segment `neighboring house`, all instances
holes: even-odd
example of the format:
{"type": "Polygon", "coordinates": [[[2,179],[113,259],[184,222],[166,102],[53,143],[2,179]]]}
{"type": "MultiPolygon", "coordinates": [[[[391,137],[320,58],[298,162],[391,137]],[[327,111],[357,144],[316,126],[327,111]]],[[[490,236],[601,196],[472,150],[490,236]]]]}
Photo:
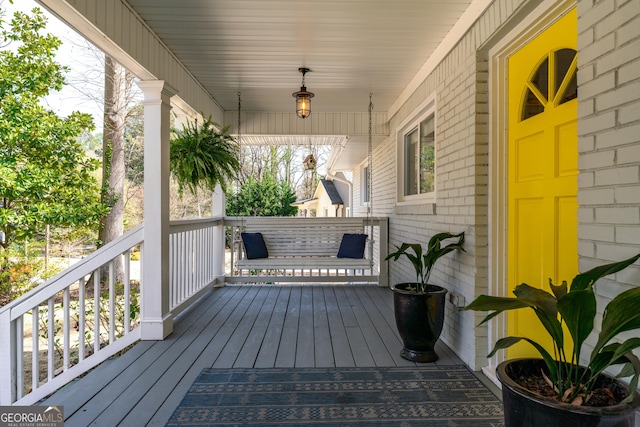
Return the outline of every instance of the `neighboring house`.
{"type": "Polygon", "coordinates": [[[332,217],[342,217],[347,216],[348,208],[344,201],[338,188],[343,188],[343,192],[348,192],[348,186],[346,183],[338,182],[326,179],[320,179],[312,198],[305,200],[295,202],[293,205],[297,206],[299,210],[299,216],[332,217]]]}
{"type": "MultiPolygon", "coordinates": [[[[549,276],[558,282],[603,261],[619,260],[640,251],[640,3],[636,0],[493,0],[477,0],[445,37],[389,107],[371,112],[373,126],[368,126],[366,109],[316,111],[303,122],[292,111],[235,111],[235,101],[223,110],[216,97],[235,97],[244,76],[264,71],[257,69],[233,71],[237,84],[211,94],[204,89],[218,78],[205,79],[205,72],[216,67],[215,59],[199,67],[198,60],[208,61],[208,46],[185,46],[195,25],[185,25],[191,2],[132,0],[45,0],[41,1],[143,79],[141,86],[145,93],[145,210],[154,214],[145,219],[145,254],[159,270],[165,269],[168,199],[166,189],[168,173],[169,110],[172,105],[181,120],[187,112],[203,112],[221,123],[235,126],[240,120],[243,140],[271,135],[334,138],[336,148],[328,167],[330,175],[345,171],[353,174],[351,216],[365,215],[370,207],[376,216],[389,216],[390,243],[423,242],[439,231],[466,232],[466,253],[451,254],[438,264],[432,279],[466,302],[483,293],[506,296],[517,283],[524,281],[545,287],[549,276]],[[367,175],[371,174],[371,200],[365,200],[367,175]],[[369,161],[367,140],[372,141],[369,161]]],[[[473,369],[496,365],[498,358],[487,361],[486,356],[496,339],[531,327],[530,317],[498,317],[488,324],[478,326],[479,313],[461,312],[449,302],[442,340],[473,369]]],[[[155,319],[144,339],[162,338],[170,332],[170,323],[159,305],[161,293],[147,293],[155,319]]],[[[411,267],[405,263],[391,264],[391,282],[411,279],[411,267]]],[[[287,31],[277,37],[258,37],[247,44],[257,52],[268,48],[270,40],[289,39],[287,31]]],[[[620,287],[639,283],[640,271],[637,267],[617,276],[620,287]]],[[[333,37],[323,45],[327,58],[339,56],[332,53],[344,43],[333,37]]],[[[148,269],[146,283],[163,283],[168,274],[148,269]]],[[[397,46],[408,59],[420,54],[397,46]]],[[[363,64],[361,68],[375,74],[377,64],[363,64]]],[[[313,90],[314,73],[307,75],[308,89],[313,90]]],[[[237,16],[249,12],[237,1],[237,16]]],[[[603,305],[612,293],[604,291],[599,297],[603,305]]],[[[524,354],[530,350],[522,346],[511,354],[524,354]]],[[[304,41],[292,41],[286,46],[305,45],[304,41]]],[[[404,22],[393,22],[396,29],[403,29],[404,22]]],[[[338,86],[351,99],[348,87],[338,86]]],[[[317,72],[318,80],[331,71],[317,72]]],[[[404,68],[401,62],[392,62],[395,68],[404,68]]],[[[320,62],[304,66],[323,68],[320,62]]],[[[368,7],[360,8],[365,17],[368,7]]],[[[280,19],[284,14],[269,14],[280,19]]]]}

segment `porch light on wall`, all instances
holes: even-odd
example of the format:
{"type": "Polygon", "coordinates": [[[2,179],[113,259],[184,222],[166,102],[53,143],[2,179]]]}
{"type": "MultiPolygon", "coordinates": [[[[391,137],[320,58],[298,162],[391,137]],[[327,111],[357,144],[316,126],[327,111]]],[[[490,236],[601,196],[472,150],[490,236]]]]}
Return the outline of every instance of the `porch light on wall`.
{"type": "Polygon", "coordinates": [[[296,99],[296,110],[297,116],[303,119],[307,117],[311,114],[310,103],[310,99],[314,97],[314,93],[307,91],[305,84],[305,74],[311,70],[307,68],[302,67],[297,70],[302,73],[302,83],[300,91],[295,92],[291,95],[296,99]]]}

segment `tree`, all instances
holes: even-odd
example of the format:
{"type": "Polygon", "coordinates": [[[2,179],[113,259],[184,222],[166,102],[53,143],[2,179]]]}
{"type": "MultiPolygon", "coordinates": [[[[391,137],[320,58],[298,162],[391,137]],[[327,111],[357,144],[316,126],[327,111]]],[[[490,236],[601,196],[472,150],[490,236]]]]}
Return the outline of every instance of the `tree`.
{"type": "MultiPolygon", "coordinates": [[[[129,106],[132,100],[132,96],[135,76],[106,54],[104,61],[104,116],[103,139],[103,166],[102,183],[104,190],[102,194],[103,202],[112,206],[110,212],[101,220],[99,235],[99,239],[102,244],[110,242],[121,236],[124,230],[125,182],[126,173],[125,152],[125,132],[128,114],[131,110],[129,106]]],[[[120,277],[120,268],[119,263],[116,267],[120,277]]]]}
{"type": "Polygon", "coordinates": [[[69,226],[95,225],[108,209],[100,200],[99,187],[92,173],[100,166],[95,159],[88,158],[78,140],[82,133],[94,127],[90,115],[74,112],[64,119],[51,112],[38,102],[52,91],[61,89],[64,84],[64,74],[66,68],[55,62],[55,53],[61,43],[59,39],[49,34],[41,35],[47,21],[40,9],[33,9],[31,16],[17,11],[8,29],[4,21],[0,21],[2,43],[6,48],[0,52],[0,149],[0,229],[3,237],[0,241],[0,247],[6,250],[14,241],[29,239],[38,231],[42,231],[46,225],[69,226]]]}
{"type": "Polygon", "coordinates": [[[227,205],[226,207],[227,215],[236,216],[295,216],[298,208],[290,205],[297,200],[290,186],[286,182],[277,183],[272,175],[267,175],[262,180],[258,181],[251,178],[234,194],[227,194],[227,205]]]}

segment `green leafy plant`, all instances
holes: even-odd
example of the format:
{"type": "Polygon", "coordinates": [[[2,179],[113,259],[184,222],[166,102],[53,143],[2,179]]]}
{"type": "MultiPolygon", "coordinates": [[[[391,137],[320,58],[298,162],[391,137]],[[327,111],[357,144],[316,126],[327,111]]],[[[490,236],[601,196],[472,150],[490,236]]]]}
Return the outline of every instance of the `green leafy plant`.
{"type": "Polygon", "coordinates": [[[640,337],[632,337],[621,342],[613,341],[620,333],[640,329],[640,287],[631,288],[617,295],[606,306],[597,341],[585,367],[579,366],[583,344],[594,329],[596,314],[596,298],[594,287],[596,281],[605,276],[621,271],[640,258],[640,254],[625,260],[599,266],[575,276],[569,289],[566,280],[556,287],[549,278],[552,294],[524,283],[517,286],[513,292],[516,298],[481,295],[462,310],[491,311],[483,320],[481,325],[504,311],[525,308],[532,308],[553,342],[553,356],[539,343],[529,338],[512,336],[499,339],[488,357],[493,356],[498,350],[507,348],[521,341],[529,342],[541,355],[548,370],[548,381],[562,401],[580,405],[588,400],[598,378],[609,366],[624,365],[621,376],[632,376],[629,387],[629,395],[623,402],[631,402],[637,389],[640,372],[640,360],[631,352],[640,347],[640,337]],[[571,353],[565,350],[564,326],[568,330],[574,343],[571,353]]]}
{"type": "Polygon", "coordinates": [[[413,265],[416,275],[416,288],[411,290],[420,293],[426,293],[428,283],[432,269],[438,259],[443,256],[454,250],[460,250],[465,251],[463,247],[465,236],[464,232],[457,234],[453,234],[449,232],[443,232],[432,236],[427,245],[427,252],[423,254],[423,248],[421,244],[417,243],[404,243],[394,252],[389,254],[386,258],[386,260],[392,259],[396,261],[402,256],[406,256],[413,265]],[[458,240],[443,247],[442,242],[447,239],[452,239],[455,238],[458,240]]]}
{"type": "Polygon", "coordinates": [[[172,129],[173,138],[170,147],[170,169],[178,183],[180,194],[186,186],[196,196],[198,186],[203,185],[212,192],[219,183],[222,189],[226,192],[226,180],[234,178],[240,169],[239,155],[240,151],[239,146],[233,137],[228,132],[229,126],[223,128],[209,117],[200,125],[196,122],[192,123],[188,122],[182,130],[172,129]]]}

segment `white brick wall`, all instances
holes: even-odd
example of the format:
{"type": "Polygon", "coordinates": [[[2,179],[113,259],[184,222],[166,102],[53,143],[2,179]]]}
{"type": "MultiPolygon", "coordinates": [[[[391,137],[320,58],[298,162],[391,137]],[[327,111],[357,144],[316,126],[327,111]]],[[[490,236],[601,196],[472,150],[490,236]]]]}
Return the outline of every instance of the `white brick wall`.
{"type": "MultiPolygon", "coordinates": [[[[373,159],[373,193],[374,215],[390,215],[390,248],[403,242],[426,242],[434,233],[446,230],[455,232],[464,230],[467,235],[466,253],[453,253],[438,262],[432,281],[464,296],[466,303],[488,290],[488,206],[489,146],[488,65],[484,54],[489,37],[502,25],[516,25],[512,21],[523,19],[534,4],[531,0],[496,0],[453,50],[390,119],[390,138],[376,149],[373,159]],[[399,125],[411,117],[425,100],[436,95],[437,197],[434,204],[396,206],[396,134],[399,125]]],[[[595,264],[632,255],[640,250],[640,1],[582,0],[578,2],[579,30],[579,169],[579,239],[580,267],[583,271],[595,264]]],[[[487,333],[486,327],[476,327],[480,318],[478,313],[460,313],[448,304],[447,317],[442,339],[473,369],[486,365],[487,333]]],[[[391,283],[413,280],[413,268],[402,260],[390,265],[391,283]]],[[[639,284],[640,268],[625,274],[625,282],[639,284]]]]}
{"type": "MultiPolygon", "coordinates": [[[[626,258],[640,252],[640,3],[636,0],[626,1],[602,1],[580,0],[578,4],[579,28],[578,53],[579,81],[579,149],[580,153],[579,204],[579,265],[581,271],[603,263],[626,258]]],[[[629,287],[640,285],[640,268],[635,266],[600,281],[596,286],[599,314],[614,296],[629,287]]],[[[585,350],[589,354],[595,342],[593,335],[587,342],[585,350]]],[[[640,427],[640,414],[635,423],[640,427]]]]}

